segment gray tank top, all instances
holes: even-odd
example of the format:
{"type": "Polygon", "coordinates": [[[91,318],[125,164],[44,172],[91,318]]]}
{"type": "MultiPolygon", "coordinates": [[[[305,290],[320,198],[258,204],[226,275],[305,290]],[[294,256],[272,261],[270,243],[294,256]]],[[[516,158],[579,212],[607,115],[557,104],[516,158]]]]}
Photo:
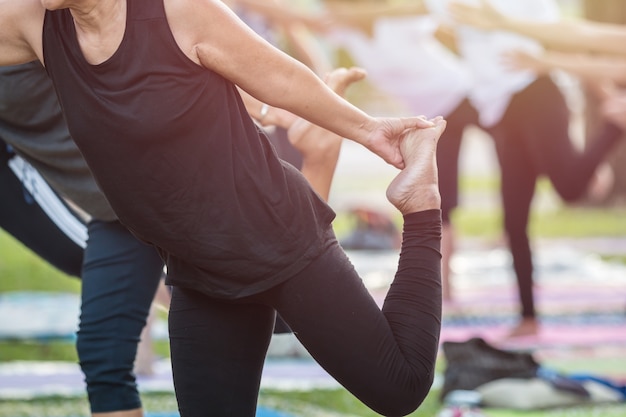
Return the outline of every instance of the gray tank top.
{"type": "Polygon", "coordinates": [[[70,136],[52,84],[42,65],[37,61],[26,64],[10,67],[0,67],[0,138],[12,147],[14,151],[28,161],[57,192],[75,204],[95,219],[106,221],[116,220],[116,216],[104,196],[99,189],[83,157],[70,136]]]}

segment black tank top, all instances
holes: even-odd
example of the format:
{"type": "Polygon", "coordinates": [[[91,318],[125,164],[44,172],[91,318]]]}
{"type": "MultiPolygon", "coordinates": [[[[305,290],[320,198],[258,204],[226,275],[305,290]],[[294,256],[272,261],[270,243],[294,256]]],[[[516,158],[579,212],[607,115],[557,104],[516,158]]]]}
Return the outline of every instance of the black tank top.
{"type": "Polygon", "coordinates": [[[122,222],[139,238],[156,246],[168,264],[168,283],[199,290],[215,297],[236,298],[262,291],[289,278],[302,269],[322,250],[322,237],[335,214],[311,188],[299,172],[279,159],[266,137],[261,134],[249,116],[234,85],[219,75],[199,66],[187,58],[178,47],[167,23],[162,0],[127,0],[127,23],[123,39],[117,51],[103,63],[93,66],[85,60],[79,46],[72,17],[67,9],[46,12],[43,39],[45,65],[57,91],[72,136],[81,150],[101,188],[122,222]]]}

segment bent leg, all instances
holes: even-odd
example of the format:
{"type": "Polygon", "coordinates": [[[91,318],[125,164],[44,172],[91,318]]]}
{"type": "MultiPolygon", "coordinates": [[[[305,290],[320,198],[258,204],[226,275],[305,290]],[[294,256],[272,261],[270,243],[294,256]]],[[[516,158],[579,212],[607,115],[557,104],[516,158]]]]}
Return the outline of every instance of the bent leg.
{"type": "Polygon", "coordinates": [[[426,396],[432,384],[440,331],[441,289],[439,276],[440,258],[438,249],[440,229],[436,226],[440,215],[437,209],[407,217],[402,253],[397,275],[386,299],[382,313],[335,239],[329,240],[329,249],[302,273],[264,296],[268,302],[274,305],[298,338],[315,359],[342,385],[365,404],[377,412],[388,416],[405,415],[416,409],[426,396]]]}
{"type": "Polygon", "coordinates": [[[170,335],[175,385],[182,417],[206,415],[208,410],[217,415],[253,416],[263,363],[273,326],[276,309],[309,351],[338,381],[370,407],[385,415],[404,415],[414,410],[424,399],[432,384],[441,323],[440,244],[441,226],[435,157],[436,142],[446,124],[438,120],[437,127],[410,132],[401,144],[406,167],[388,188],[388,198],[405,216],[404,240],[398,270],[382,311],[372,298],[329,229],[324,252],[295,277],[265,292],[234,302],[213,300],[196,292],[179,288],[174,289],[170,313],[170,335]]]}
{"type": "Polygon", "coordinates": [[[515,125],[516,130],[523,133],[536,170],[548,176],[558,194],[567,202],[573,202],[584,196],[597,169],[607,156],[608,152],[616,145],[623,136],[621,130],[608,122],[584,151],[579,151],[574,145],[569,134],[570,111],[558,87],[547,77],[542,77],[514,97],[506,114],[507,122],[515,125]]]}
{"type": "Polygon", "coordinates": [[[450,213],[458,204],[459,159],[462,140],[466,127],[478,124],[478,114],[466,98],[446,119],[447,125],[438,142],[437,153],[438,180],[441,199],[442,221],[445,224],[450,222],[450,213]]]}
{"type": "Polygon", "coordinates": [[[451,271],[450,262],[455,249],[455,240],[454,229],[450,219],[451,213],[458,205],[459,159],[461,144],[466,126],[478,124],[478,114],[466,98],[446,119],[447,125],[438,143],[437,150],[438,181],[441,198],[442,224],[442,274],[443,300],[452,300],[453,296],[450,279],[451,271]]]}
{"type": "MultiPolygon", "coordinates": [[[[26,190],[23,185],[8,165],[9,156],[3,144],[0,140],[0,190],[2,190],[2,199],[0,205],[0,227],[6,231],[40,257],[64,273],[76,277],[80,277],[84,249],[65,234],[53,220],[49,217],[38,203],[26,190]]],[[[57,206],[66,208],[66,216],[73,218],[78,217],[58,196],[54,196],[58,202],[57,206]]]]}
{"type": "Polygon", "coordinates": [[[432,384],[441,324],[441,302],[440,261],[441,218],[435,158],[436,142],[446,124],[440,121],[437,127],[406,136],[401,147],[406,166],[388,188],[388,198],[403,213],[405,221],[399,266],[381,312],[330,230],[325,252],[294,278],[256,297],[275,307],[314,358],[347,389],[372,409],[384,415],[405,415],[416,409],[426,396],[432,384]]]}
{"type": "MultiPolygon", "coordinates": [[[[312,187],[326,202],[329,197],[331,186],[340,152],[342,141],[341,137],[302,118],[297,118],[288,130],[288,137],[291,144],[298,150],[302,157],[301,171],[312,187]]],[[[365,77],[365,71],[359,68],[354,67],[349,69],[339,68],[329,73],[325,81],[328,86],[340,96],[344,96],[345,92],[349,85],[360,80],[365,77]]]]}
{"type": "Polygon", "coordinates": [[[155,292],[163,271],[163,263],[154,248],[140,242],[125,228],[117,222],[92,221],[89,225],[89,237],[83,270],[82,303],[77,343],[80,364],[85,376],[92,413],[103,413],[139,409],[141,405],[133,372],[133,367],[140,335],[145,324],[155,292]]]}

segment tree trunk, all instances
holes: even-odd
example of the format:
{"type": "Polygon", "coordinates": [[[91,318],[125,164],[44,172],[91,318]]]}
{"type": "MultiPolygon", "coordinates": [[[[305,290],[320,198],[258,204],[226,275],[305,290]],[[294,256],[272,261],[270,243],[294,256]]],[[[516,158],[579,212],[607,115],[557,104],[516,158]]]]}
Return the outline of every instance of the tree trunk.
{"type": "MultiPolygon", "coordinates": [[[[583,10],[584,16],[588,19],[596,21],[613,23],[626,24],[626,1],[622,0],[583,0],[583,10]]],[[[615,185],[611,196],[613,201],[626,199],[626,147],[623,140],[610,155],[609,160],[615,174],[615,185]]],[[[590,93],[586,93],[586,109],[587,137],[593,137],[593,132],[597,132],[601,122],[598,112],[600,102],[590,93]]]]}

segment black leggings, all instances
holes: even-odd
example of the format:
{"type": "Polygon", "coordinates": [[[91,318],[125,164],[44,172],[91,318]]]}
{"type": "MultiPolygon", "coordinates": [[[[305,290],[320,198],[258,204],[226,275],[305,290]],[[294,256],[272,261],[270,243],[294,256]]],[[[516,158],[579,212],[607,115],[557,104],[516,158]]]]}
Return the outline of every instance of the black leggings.
{"type": "Polygon", "coordinates": [[[623,135],[615,125],[607,124],[596,139],[582,152],[576,149],[569,136],[569,123],[570,111],[560,91],[550,78],[543,76],[513,97],[503,118],[499,124],[489,130],[494,139],[501,172],[501,189],[504,217],[504,225],[508,238],[519,289],[522,316],[528,318],[536,316],[533,294],[533,269],[531,251],[527,230],[531,203],[534,195],[536,182],[539,176],[546,175],[561,198],[570,202],[582,197],[597,167],[623,135]]]}
{"type": "Polygon", "coordinates": [[[478,126],[478,113],[468,99],[464,99],[455,110],[446,117],[447,126],[438,142],[437,151],[438,180],[441,199],[442,220],[444,224],[450,223],[450,215],[453,209],[457,208],[459,194],[458,190],[459,176],[459,156],[462,139],[466,127],[473,125],[478,126]]]}
{"type": "Polygon", "coordinates": [[[373,410],[387,416],[407,415],[420,405],[432,385],[441,322],[440,245],[441,222],[439,209],[406,215],[398,271],[381,311],[330,230],[325,252],[296,276],[266,292],[236,301],[217,300],[190,289],[174,288],[169,317],[169,326],[174,382],[181,416],[254,416],[262,370],[277,311],[282,316],[308,351],[333,377],[373,410]]]}
{"type": "MultiPolygon", "coordinates": [[[[28,192],[9,166],[8,161],[14,155],[8,151],[4,142],[0,140],[0,188],[2,195],[2,202],[0,206],[0,227],[49,263],[68,275],[76,277],[80,276],[84,252],[83,248],[74,242],[56,225],[28,192]]],[[[72,210],[68,206],[68,211],[72,210]]]]}

